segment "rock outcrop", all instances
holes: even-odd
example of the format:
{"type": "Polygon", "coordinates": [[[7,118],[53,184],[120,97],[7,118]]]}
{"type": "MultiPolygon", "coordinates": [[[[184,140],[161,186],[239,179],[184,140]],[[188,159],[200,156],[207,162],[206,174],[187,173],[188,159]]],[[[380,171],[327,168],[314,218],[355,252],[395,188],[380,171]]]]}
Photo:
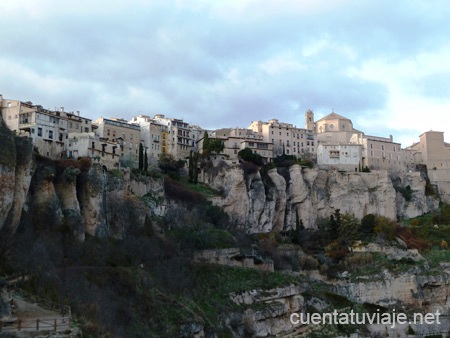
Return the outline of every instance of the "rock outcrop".
{"type": "Polygon", "coordinates": [[[242,313],[231,315],[225,320],[226,324],[233,332],[238,337],[249,335],[253,337],[266,337],[275,336],[293,331],[294,326],[290,319],[291,313],[298,313],[304,311],[305,305],[304,297],[300,294],[305,290],[299,286],[292,285],[290,286],[268,290],[254,290],[241,293],[235,293],[230,295],[232,301],[239,305],[248,307],[242,313]]]}
{"type": "Polygon", "coordinates": [[[391,178],[386,171],[378,171],[369,173],[332,171],[304,168],[296,165],[286,168],[275,168],[266,172],[262,170],[252,173],[246,174],[239,164],[225,166],[214,175],[201,175],[211,187],[221,192],[221,196],[212,199],[213,203],[224,208],[238,226],[250,233],[255,233],[293,229],[301,221],[306,228],[315,228],[321,219],[327,219],[337,208],[342,213],[352,213],[359,219],[368,214],[377,214],[395,220],[399,217],[413,217],[428,212],[436,210],[439,202],[437,198],[425,195],[425,178],[418,173],[406,173],[399,177],[401,186],[409,186],[412,190],[412,197],[408,202],[396,189],[391,178]]]}

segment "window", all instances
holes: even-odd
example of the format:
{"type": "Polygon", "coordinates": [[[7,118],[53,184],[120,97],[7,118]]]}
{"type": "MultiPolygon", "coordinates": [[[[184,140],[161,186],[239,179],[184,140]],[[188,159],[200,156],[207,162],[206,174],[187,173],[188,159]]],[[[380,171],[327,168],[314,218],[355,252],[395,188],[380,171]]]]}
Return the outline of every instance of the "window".
{"type": "Polygon", "coordinates": [[[38,136],[42,136],[42,128],[39,127],[38,130],[38,136]]]}
{"type": "Polygon", "coordinates": [[[31,132],[33,135],[35,131],[34,128],[31,128],[31,132]]]}
{"type": "Polygon", "coordinates": [[[384,150],[384,145],[382,145],[382,150],[384,150]]]}
{"type": "Polygon", "coordinates": [[[49,139],[53,139],[53,131],[50,130],[48,133],[49,139]]]}

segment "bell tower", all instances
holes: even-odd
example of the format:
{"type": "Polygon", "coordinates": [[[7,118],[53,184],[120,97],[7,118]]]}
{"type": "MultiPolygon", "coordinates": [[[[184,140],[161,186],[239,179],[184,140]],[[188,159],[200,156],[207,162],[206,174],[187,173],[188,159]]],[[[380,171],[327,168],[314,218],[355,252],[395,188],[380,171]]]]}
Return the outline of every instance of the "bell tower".
{"type": "Polygon", "coordinates": [[[314,132],[315,132],[314,121],[314,114],[312,110],[310,109],[308,109],[305,113],[305,129],[311,130],[314,132]]]}

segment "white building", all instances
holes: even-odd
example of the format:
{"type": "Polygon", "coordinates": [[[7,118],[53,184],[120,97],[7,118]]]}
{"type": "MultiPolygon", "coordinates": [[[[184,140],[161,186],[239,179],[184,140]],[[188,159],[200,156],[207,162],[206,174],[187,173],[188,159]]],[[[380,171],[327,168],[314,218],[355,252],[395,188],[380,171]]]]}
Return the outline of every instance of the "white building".
{"type": "Polygon", "coordinates": [[[362,162],[362,146],[358,144],[320,144],[317,149],[317,163],[319,167],[335,169],[347,171],[357,171],[361,170],[362,162]]]}

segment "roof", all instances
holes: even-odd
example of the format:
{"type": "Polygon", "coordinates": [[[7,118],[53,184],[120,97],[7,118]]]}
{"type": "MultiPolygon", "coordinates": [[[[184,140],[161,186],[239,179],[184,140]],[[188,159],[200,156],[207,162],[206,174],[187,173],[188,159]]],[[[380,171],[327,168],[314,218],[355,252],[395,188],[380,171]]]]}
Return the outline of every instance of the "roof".
{"type": "Polygon", "coordinates": [[[326,120],[331,120],[340,119],[347,120],[351,122],[351,120],[345,117],[340,115],[333,112],[329,114],[315,122],[318,122],[326,120]]]}

